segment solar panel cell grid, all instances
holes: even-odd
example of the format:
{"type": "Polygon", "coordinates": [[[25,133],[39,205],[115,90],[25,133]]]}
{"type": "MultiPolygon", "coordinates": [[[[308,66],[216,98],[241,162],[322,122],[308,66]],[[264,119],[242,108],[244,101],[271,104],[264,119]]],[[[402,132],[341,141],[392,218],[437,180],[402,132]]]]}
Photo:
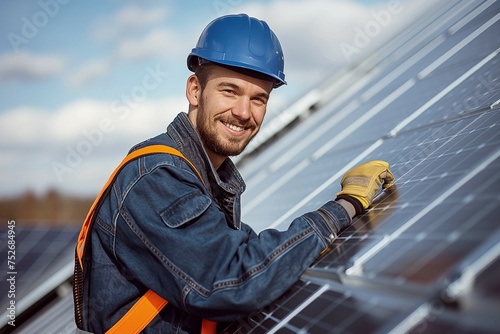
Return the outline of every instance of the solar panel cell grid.
{"type": "MultiPolygon", "coordinates": [[[[74,244],[76,238],[76,229],[71,227],[58,229],[51,229],[47,227],[29,228],[22,226],[22,222],[17,222],[16,231],[16,245],[23,245],[15,248],[16,254],[16,298],[22,299],[51,276],[71,259],[71,254],[65,251],[74,244]]],[[[4,271],[0,284],[0,291],[8,291],[6,277],[8,271],[4,271]]],[[[8,302],[8,298],[7,294],[0,295],[0,305],[5,306],[8,302]]],[[[7,242],[0,243],[0,250],[3,254],[7,254],[7,242]]],[[[0,240],[7,240],[7,233],[5,228],[0,231],[0,240]]],[[[1,259],[0,267],[7,268],[7,256],[1,259]]]]}
{"type": "MultiPolygon", "coordinates": [[[[451,38],[434,43],[427,54],[411,65],[401,78],[379,89],[377,80],[367,86],[370,100],[360,101],[336,123],[329,124],[329,130],[308,140],[312,133],[303,134],[309,146],[301,152],[294,152],[294,160],[311,159],[307,168],[297,173],[296,178],[307,180],[294,190],[304,198],[309,193],[308,202],[295,205],[294,215],[330,199],[334,182],[311,196],[333,173],[367,151],[365,160],[380,158],[388,160],[397,179],[397,192],[384,200],[340,235],[331,252],[314,264],[304,279],[319,273],[335,282],[340,274],[347,286],[356,276],[367,286],[378,280],[406,289],[410,294],[415,288],[431,301],[435,290],[454,275],[472,253],[478,251],[494,230],[498,229],[497,223],[500,212],[499,182],[500,152],[499,110],[489,108],[500,96],[498,56],[495,46],[500,44],[498,33],[498,3],[487,1],[477,5],[494,10],[476,18],[459,9],[457,21],[451,38]],[[336,136],[368,113],[374,114],[340,140],[336,136]],[[405,82],[409,85],[387,101],[388,96],[405,82]],[[385,105],[378,115],[377,104],[385,105]],[[381,139],[380,144],[373,146],[374,141],[381,139]],[[318,155],[322,147],[326,148],[318,155]]],[[[305,309],[299,312],[280,327],[311,333],[326,331],[320,315],[310,316],[315,310],[322,310],[326,315],[328,308],[335,308],[335,301],[318,298],[305,309]]],[[[324,322],[333,326],[328,332],[349,332],[349,327],[332,319],[324,322]]],[[[441,319],[431,322],[424,315],[423,320],[429,322],[429,326],[450,326],[449,330],[457,330],[457,326],[441,319]]],[[[379,73],[379,79],[395,71],[399,66],[395,63],[379,73]]],[[[349,101],[331,111],[332,118],[338,113],[343,113],[349,101]]],[[[327,119],[314,115],[318,122],[319,129],[325,126],[327,119]]],[[[461,7],[481,13],[478,8],[462,2],[461,7]]],[[[386,326],[382,332],[398,325],[386,319],[386,326]]],[[[362,321],[353,321],[356,332],[365,332],[359,327],[362,321]]],[[[474,328],[474,324],[464,322],[465,332],[474,328]]],[[[349,300],[337,299],[346,309],[349,300]]],[[[286,219],[282,219],[279,229],[287,227],[286,219]]],[[[437,32],[427,36],[429,41],[438,36],[437,32]]],[[[263,206],[260,215],[265,216],[268,210],[263,206]]],[[[287,210],[284,201],[279,211],[287,210]]],[[[290,183],[285,191],[294,191],[290,183]]],[[[489,288],[498,289],[497,285],[490,283],[489,288]]],[[[451,313],[451,319],[460,315],[451,313]]],[[[268,179],[279,177],[277,173],[268,179]]]]}

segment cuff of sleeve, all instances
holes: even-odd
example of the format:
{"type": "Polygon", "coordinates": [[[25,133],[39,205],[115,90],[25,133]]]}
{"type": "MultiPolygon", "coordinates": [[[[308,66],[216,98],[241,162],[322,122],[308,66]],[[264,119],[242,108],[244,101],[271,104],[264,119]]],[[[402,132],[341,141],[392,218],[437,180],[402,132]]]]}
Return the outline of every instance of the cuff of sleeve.
{"type": "Polygon", "coordinates": [[[338,203],[330,200],[317,210],[306,214],[313,221],[316,228],[322,235],[325,240],[327,245],[331,245],[336,238],[338,233],[344,228],[350,225],[352,221],[348,213],[344,207],[338,203]]]}
{"type": "Polygon", "coordinates": [[[361,214],[364,210],[362,205],[360,201],[353,197],[348,195],[346,195],[342,194],[344,195],[340,195],[334,200],[342,199],[352,204],[355,209],[356,213],[356,216],[361,214]]]}

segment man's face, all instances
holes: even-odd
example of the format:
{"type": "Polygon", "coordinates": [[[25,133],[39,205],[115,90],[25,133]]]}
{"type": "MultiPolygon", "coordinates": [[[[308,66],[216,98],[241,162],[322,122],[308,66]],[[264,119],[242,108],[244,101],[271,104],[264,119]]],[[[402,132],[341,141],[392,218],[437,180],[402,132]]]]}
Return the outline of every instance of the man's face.
{"type": "MultiPolygon", "coordinates": [[[[211,71],[205,88],[198,91],[196,108],[190,113],[190,117],[211,159],[215,156],[221,159],[240,154],[259,130],[265,115],[267,103],[272,87],[271,82],[252,77],[218,66],[211,71]]],[[[189,88],[189,80],[198,80],[189,78],[188,83],[189,88]]]]}

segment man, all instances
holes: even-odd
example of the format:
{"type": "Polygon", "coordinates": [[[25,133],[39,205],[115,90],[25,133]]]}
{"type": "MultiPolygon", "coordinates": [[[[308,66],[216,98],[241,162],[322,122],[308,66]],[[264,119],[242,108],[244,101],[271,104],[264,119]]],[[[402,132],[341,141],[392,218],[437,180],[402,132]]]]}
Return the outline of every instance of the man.
{"type": "Polygon", "coordinates": [[[227,323],[261,308],[281,295],[297,281],[302,273],[334,240],[338,232],[351,223],[351,217],[367,208],[381,184],[388,186],[394,181],[386,162],[380,161],[368,162],[352,170],[342,179],[343,189],[335,200],[330,201],[317,210],[293,219],[287,231],[266,230],[257,235],[251,228],[240,221],[240,197],[246,186],[236,168],[228,157],[240,154],[259,130],[266,112],[266,106],[272,90],[286,83],[284,79],[282,50],[278,40],[266,23],[242,14],[221,17],[211,22],[204,30],[196,46],[188,57],[188,68],[196,73],[187,78],[186,95],[189,105],[188,114],[180,113],[168,127],[166,132],[134,147],[132,152],[151,145],[168,145],[180,151],[194,166],[179,156],[168,154],[152,154],[140,157],[125,165],[117,175],[100,204],[96,213],[86,249],[91,248],[91,260],[85,263],[87,293],[82,298],[82,330],[98,333],[105,332],[119,322],[148,290],[169,303],[159,308],[159,313],[144,321],[143,333],[200,333],[204,319],[217,322],[219,331],[227,323]]]}

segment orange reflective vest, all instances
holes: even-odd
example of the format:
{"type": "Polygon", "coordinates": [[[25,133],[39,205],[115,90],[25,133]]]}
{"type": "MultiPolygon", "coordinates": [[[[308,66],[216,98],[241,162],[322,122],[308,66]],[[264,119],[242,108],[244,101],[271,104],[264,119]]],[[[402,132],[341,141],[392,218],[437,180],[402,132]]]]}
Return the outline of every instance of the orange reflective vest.
{"type": "MultiPolygon", "coordinates": [[[[87,215],[79,235],[77,244],[75,257],[74,292],[75,316],[76,323],[78,328],[83,328],[82,310],[83,288],[84,273],[85,265],[84,260],[86,239],[91,230],[94,220],[94,215],[100,201],[107,192],[120,170],[129,162],[140,157],[145,155],[161,153],[175,155],[185,160],[197,174],[203,182],[203,179],[193,164],[177,150],[171,147],[164,145],[151,145],[134,151],[128,154],[113,172],[92,205],[87,215]]],[[[132,307],[115,325],[106,332],[106,334],[131,334],[140,333],[167,304],[168,302],[152,290],[148,290],[132,307]]],[[[203,318],[201,334],[211,334],[216,333],[216,329],[217,323],[203,318]]]]}

